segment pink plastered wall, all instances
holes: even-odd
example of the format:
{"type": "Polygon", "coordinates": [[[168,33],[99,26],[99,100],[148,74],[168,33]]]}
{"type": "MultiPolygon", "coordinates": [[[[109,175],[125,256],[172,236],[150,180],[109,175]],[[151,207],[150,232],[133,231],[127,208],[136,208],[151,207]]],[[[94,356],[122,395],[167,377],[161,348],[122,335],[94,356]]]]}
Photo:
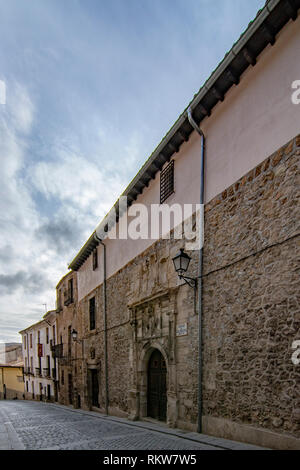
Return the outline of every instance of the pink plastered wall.
{"type": "MultiPolygon", "coordinates": [[[[240,84],[231,88],[227,94],[224,102],[217,105],[210,116],[203,121],[201,126],[206,136],[205,189],[205,203],[209,201],[299,133],[300,129],[300,106],[292,103],[292,82],[300,79],[300,17],[294,22],[290,21],[280,33],[274,46],[268,46],[260,56],[255,67],[250,66],[241,78],[240,84]]],[[[169,205],[176,204],[198,203],[200,192],[200,137],[194,132],[188,142],[183,144],[179,152],[174,155],[175,165],[175,193],[166,201],[169,205]]],[[[110,277],[153,243],[153,239],[141,240],[107,240],[107,276],[110,277]]],[[[78,271],[78,290],[79,300],[84,297],[103,281],[102,258],[104,249],[99,245],[99,269],[92,271],[92,260],[91,256],[78,271]]],[[[137,199],[136,203],[148,206],[159,203],[159,173],[155,178],[137,199]]]]}

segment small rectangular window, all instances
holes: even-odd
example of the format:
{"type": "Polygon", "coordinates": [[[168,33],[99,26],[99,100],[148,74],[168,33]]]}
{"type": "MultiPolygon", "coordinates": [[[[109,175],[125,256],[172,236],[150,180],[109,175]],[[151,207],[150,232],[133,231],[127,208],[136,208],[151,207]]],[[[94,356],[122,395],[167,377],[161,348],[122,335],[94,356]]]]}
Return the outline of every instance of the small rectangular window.
{"type": "Polygon", "coordinates": [[[46,331],[46,343],[49,344],[49,329],[47,326],[46,331]]]}
{"type": "Polygon", "coordinates": [[[72,304],[73,302],[73,279],[70,279],[68,282],[68,294],[69,300],[72,304]]]}
{"type": "Polygon", "coordinates": [[[162,204],[174,191],[174,160],[173,160],[161,171],[160,176],[160,203],[162,204]]]}
{"type": "Polygon", "coordinates": [[[93,270],[97,269],[98,265],[98,255],[97,248],[95,248],[93,252],[93,270]]]}
{"type": "Polygon", "coordinates": [[[71,348],[72,340],[72,336],[71,332],[72,328],[70,325],[68,328],[68,354],[70,358],[71,356],[71,348]]]}
{"type": "Polygon", "coordinates": [[[32,334],[30,334],[30,348],[32,348],[32,334]]]}
{"type": "Polygon", "coordinates": [[[90,326],[90,330],[94,330],[96,325],[95,324],[95,297],[94,297],[89,300],[89,310],[90,326]]]}
{"type": "Polygon", "coordinates": [[[57,308],[59,311],[62,307],[62,289],[60,289],[58,290],[57,303],[57,308]]]}

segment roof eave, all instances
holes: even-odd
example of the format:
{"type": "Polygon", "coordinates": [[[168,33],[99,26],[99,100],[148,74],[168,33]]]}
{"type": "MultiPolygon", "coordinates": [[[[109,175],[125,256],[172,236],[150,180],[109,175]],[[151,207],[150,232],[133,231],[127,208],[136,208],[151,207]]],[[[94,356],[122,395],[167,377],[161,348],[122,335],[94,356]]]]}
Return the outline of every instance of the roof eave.
{"type": "MultiPolygon", "coordinates": [[[[121,195],[128,197],[128,206],[130,206],[147,184],[144,182],[153,179],[165,161],[169,161],[173,155],[189,137],[193,130],[187,119],[187,109],[190,107],[198,113],[195,120],[198,124],[209,115],[218,102],[224,100],[227,92],[234,84],[238,84],[240,77],[251,64],[255,65],[257,58],[269,43],[274,44],[276,35],[289,20],[297,13],[300,7],[300,0],[290,0],[290,15],[286,10],[286,19],[272,38],[272,31],[273,25],[268,21],[276,8],[282,5],[282,10],[287,9],[285,0],[269,0],[264,7],[258,13],[256,17],[241,36],[191,101],[165,136],[121,195]],[[256,35],[260,37],[262,43],[258,49],[259,53],[248,51],[247,48],[256,35]],[[240,67],[240,71],[232,70],[232,64],[240,58],[244,51],[244,64],[240,67]],[[227,73],[230,78],[224,79],[226,84],[223,91],[217,82],[227,73]],[[176,142],[171,142],[178,132],[180,140],[176,142]],[[265,26],[267,39],[263,40],[264,32],[260,31],[265,26]],[[212,102],[211,106],[204,107],[205,101],[212,102]],[[294,7],[294,15],[292,12],[294,7]]],[[[94,238],[95,230],[91,236],[69,265],[69,269],[77,271],[87,258],[92,245],[98,245],[94,238]]],[[[120,197],[98,226],[97,231],[103,231],[110,215],[116,211],[118,217],[118,207],[120,197]]]]}

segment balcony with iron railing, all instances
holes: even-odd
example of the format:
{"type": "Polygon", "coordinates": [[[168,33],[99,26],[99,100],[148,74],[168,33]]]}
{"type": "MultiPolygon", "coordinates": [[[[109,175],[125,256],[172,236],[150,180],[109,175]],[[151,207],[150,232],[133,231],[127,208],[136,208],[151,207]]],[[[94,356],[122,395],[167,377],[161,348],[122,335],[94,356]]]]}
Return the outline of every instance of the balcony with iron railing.
{"type": "Polygon", "coordinates": [[[62,358],[63,356],[63,343],[59,344],[57,344],[51,345],[52,356],[54,359],[57,358],[62,358]]]}
{"type": "Polygon", "coordinates": [[[29,367],[24,367],[24,375],[33,375],[33,369],[29,367]]]}
{"type": "Polygon", "coordinates": [[[50,377],[50,369],[48,368],[43,368],[43,377],[50,377]]]}
{"type": "Polygon", "coordinates": [[[56,309],[56,313],[58,314],[63,311],[63,308],[61,304],[59,304],[56,309]]]}
{"type": "Polygon", "coordinates": [[[70,356],[66,355],[64,356],[63,357],[58,359],[59,365],[62,366],[70,366],[72,361],[72,358],[70,356]]]}
{"type": "Polygon", "coordinates": [[[36,373],[35,375],[37,376],[41,376],[42,375],[41,368],[37,368],[35,369],[36,373]]]}
{"type": "Polygon", "coordinates": [[[64,305],[67,306],[74,302],[73,293],[71,290],[66,290],[64,293],[64,305]]]}
{"type": "Polygon", "coordinates": [[[72,298],[68,296],[65,300],[64,303],[65,306],[69,306],[72,302],[73,304],[73,300],[72,298]]]}

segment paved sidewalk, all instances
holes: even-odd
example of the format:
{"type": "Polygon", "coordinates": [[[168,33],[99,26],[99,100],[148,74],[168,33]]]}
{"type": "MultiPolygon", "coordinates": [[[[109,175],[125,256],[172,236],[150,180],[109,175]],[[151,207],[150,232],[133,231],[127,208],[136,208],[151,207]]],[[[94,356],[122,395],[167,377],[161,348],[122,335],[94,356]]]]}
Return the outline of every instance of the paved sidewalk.
{"type": "Polygon", "coordinates": [[[97,412],[73,409],[62,405],[20,400],[16,401],[0,400],[0,450],[9,449],[17,449],[82,450],[231,450],[264,450],[260,447],[177,429],[170,429],[166,425],[149,421],[138,421],[134,422],[126,419],[103,415],[97,412]]]}
{"type": "Polygon", "coordinates": [[[107,416],[98,412],[88,411],[77,409],[73,409],[67,406],[55,404],[51,405],[61,407],[73,412],[90,415],[105,420],[124,424],[130,426],[152,431],[166,435],[175,436],[179,438],[184,439],[190,442],[194,442],[213,446],[217,449],[226,450],[270,450],[265,448],[259,447],[254,445],[225,439],[183,430],[175,428],[175,429],[170,428],[166,425],[159,423],[154,423],[147,419],[140,421],[131,421],[125,418],[120,418],[112,416],[107,416]]]}
{"type": "Polygon", "coordinates": [[[10,421],[9,422],[6,415],[0,408],[0,450],[23,450],[24,446],[18,436],[10,421]]]}

